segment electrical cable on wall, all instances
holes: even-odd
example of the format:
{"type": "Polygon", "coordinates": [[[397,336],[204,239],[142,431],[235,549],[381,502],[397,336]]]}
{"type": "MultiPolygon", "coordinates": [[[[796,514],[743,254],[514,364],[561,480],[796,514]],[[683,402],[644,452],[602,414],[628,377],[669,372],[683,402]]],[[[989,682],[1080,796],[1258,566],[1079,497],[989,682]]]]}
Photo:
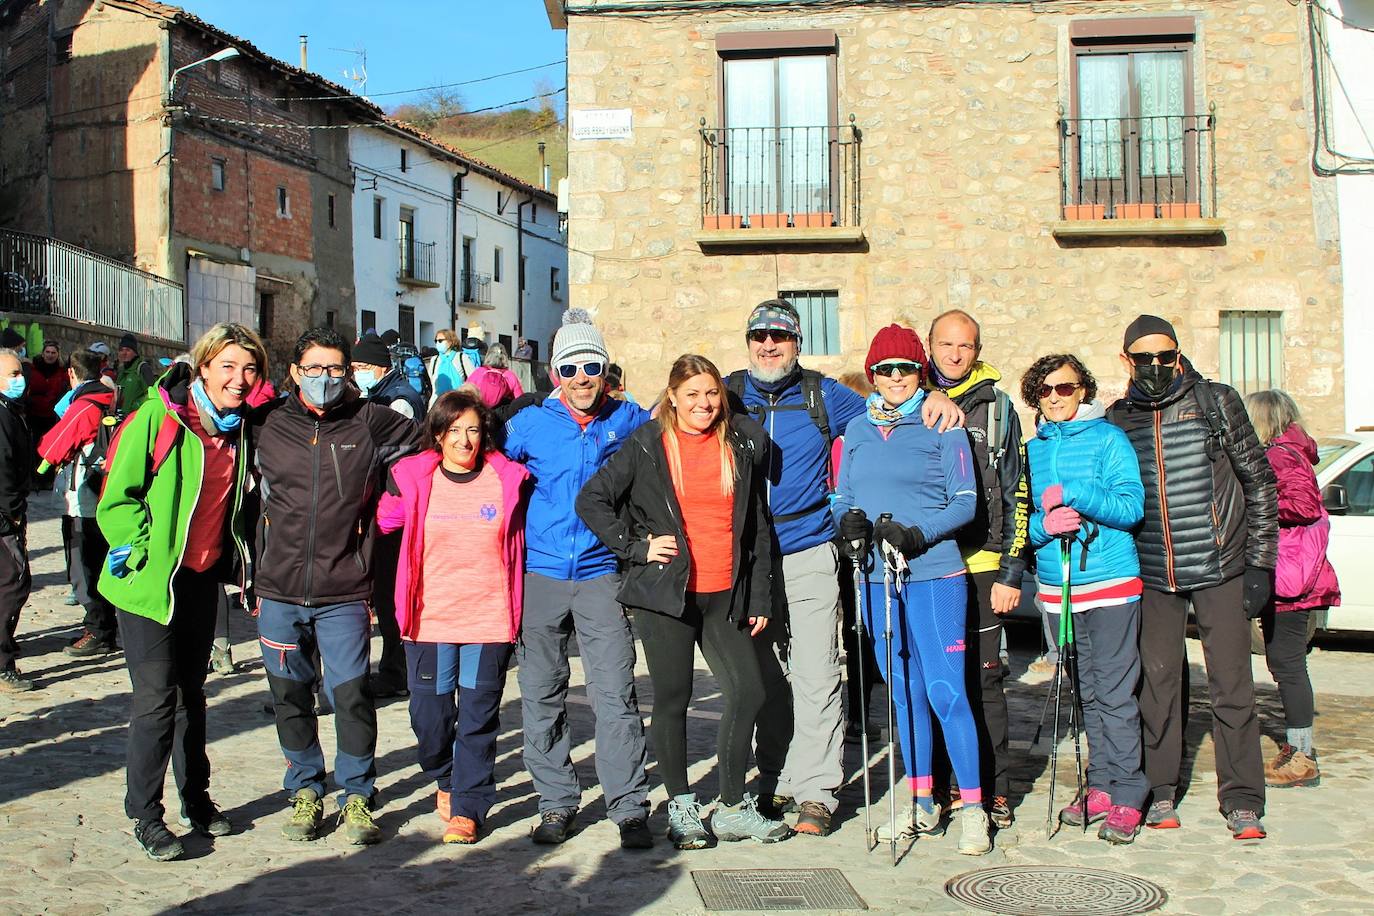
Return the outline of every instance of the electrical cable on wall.
{"type": "Polygon", "coordinates": [[[1374,158],[1347,155],[1333,149],[1329,111],[1332,99],[1325,72],[1329,68],[1356,121],[1367,142],[1374,145],[1338,69],[1330,47],[1325,38],[1323,24],[1317,19],[1318,11],[1341,22],[1346,22],[1316,0],[1308,0],[1307,6],[1313,87],[1314,141],[1311,164],[1314,173],[1322,177],[1335,177],[1343,175],[1374,175],[1374,158]],[[1322,160],[1323,153],[1340,161],[1334,165],[1325,164],[1322,160]]]}

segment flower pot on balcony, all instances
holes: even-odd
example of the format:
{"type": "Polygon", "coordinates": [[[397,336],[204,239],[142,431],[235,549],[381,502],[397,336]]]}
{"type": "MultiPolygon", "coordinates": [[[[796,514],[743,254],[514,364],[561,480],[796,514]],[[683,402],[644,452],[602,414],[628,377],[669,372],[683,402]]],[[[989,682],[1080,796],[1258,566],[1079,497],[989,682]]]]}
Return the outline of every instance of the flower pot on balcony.
{"type": "Polygon", "coordinates": [[[705,216],[703,222],[703,228],[707,230],[736,230],[742,228],[742,216],[738,214],[732,214],[709,215],[705,216]]]}
{"type": "Polygon", "coordinates": [[[834,213],[828,212],[800,213],[793,213],[793,226],[800,228],[822,228],[831,227],[834,223],[834,213]]]}
{"type": "Polygon", "coordinates": [[[751,214],[749,220],[750,228],[762,228],[767,229],[786,228],[788,224],[788,215],[784,213],[767,213],[763,214],[751,214]]]}
{"type": "Polygon", "coordinates": [[[1201,203],[1194,202],[1192,203],[1173,203],[1159,204],[1160,217],[1164,219],[1201,219],[1201,203]]]}
{"type": "Polygon", "coordinates": [[[1115,219],[1128,219],[1133,220],[1154,219],[1156,215],[1156,206],[1152,204],[1115,204],[1115,219]]]}
{"type": "Polygon", "coordinates": [[[1065,220],[1103,220],[1106,216],[1106,206],[1101,204],[1084,204],[1080,205],[1067,205],[1063,208],[1065,220]]]}

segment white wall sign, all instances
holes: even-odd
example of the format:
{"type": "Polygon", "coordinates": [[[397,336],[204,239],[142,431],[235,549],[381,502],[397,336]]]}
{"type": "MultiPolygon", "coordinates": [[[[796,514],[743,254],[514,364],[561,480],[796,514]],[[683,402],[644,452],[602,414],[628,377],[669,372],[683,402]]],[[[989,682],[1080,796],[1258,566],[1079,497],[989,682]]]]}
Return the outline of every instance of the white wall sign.
{"type": "Polygon", "coordinates": [[[573,110],[572,115],[572,140],[621,139],[630,139],[632,135],[632,114],[630,109],[597,109],[593,110],[573,110]]]}

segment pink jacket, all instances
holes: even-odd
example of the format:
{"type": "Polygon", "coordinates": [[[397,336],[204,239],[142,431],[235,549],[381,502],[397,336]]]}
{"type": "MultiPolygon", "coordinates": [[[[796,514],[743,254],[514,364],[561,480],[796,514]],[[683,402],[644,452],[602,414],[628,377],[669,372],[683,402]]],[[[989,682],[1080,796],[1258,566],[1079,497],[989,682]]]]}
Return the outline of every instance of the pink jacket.
{"type": "Polygon", "coordinates": [[[1280,531],[1279,568],[1277,578],[1280,585],[1276,590],[1276,612],[1340,606],[1341,596],[1336,573],[1326,556],[1329,523],[1313,469],[1318,460],[1317,445],[1301,427],[1294,424],[1271,442],[1265,453],[1277,479],[1280,531]],[[1281,583],[1286,580],[1304,579],[1303,593],[1296,596],[1285,595],[1281,583]]]}
{"type": "MultiPolygon", "coordinates": [[[[395,590],[396,615],[402,638],[413,639],[418,628],[419,575],[424,549],[424,525],[434,476],[440,472],[440,455],[432,449],[397,461],[390,471],[395,493],[390,486],[380,499],[377,516],[378,529],[384,534],[403,529],[402,541],[395,590]]],[[[515,641],[519,632],[522,612],[524,564],[524,515],[528,501],[530,476],[523,465],[505,458],[500,452],[490,452],[484,457],[495,469],[503,489],[502,557],[511,608],[510,642],[515,641]]],[[[443,569],[432,571],[439,575],[452,575],[456,570],[443,569]]]]}

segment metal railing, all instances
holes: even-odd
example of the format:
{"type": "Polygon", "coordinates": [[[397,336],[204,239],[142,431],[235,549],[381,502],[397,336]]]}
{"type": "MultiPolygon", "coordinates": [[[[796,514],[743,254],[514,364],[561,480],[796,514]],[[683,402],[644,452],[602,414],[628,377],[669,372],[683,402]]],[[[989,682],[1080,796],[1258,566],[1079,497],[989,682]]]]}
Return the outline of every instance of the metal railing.
{"type": "Polygon", "coordinates": [[[402,236],[398,241],[399,247],[399,257],[398,280],[411,281],[427,284],[437,284],[435,270],[435,242],[426,243],[402,236]]]}
{"type": "Polygon", "coordinates": [[[131,331],[175,341],[186,339],[183,287],[179,284],[55,239],[7,230],[0,230],[0,310],[57,316],[122,331],[131,331]]]}
{"type": "Polygon", "coordinates": [[[491,306],[491,275],[465,270],[460,272],[460,304],[471,307],[491,306]]]}
{"type": "Polygon", "coordinates": [[[1217,215],[1215,132],[1216,121],[1214,107],[1205,115],[1169,115],[1129,118],[1062,118],[1060,123],[1061,204],[1066,219],[1168,218],[1211,218],[1217,215]]]}
{"type": "Polygon", "coordinates": [[[704,119],[700,120],[702,227],[710,229],[859,226],[861,214],[861,132],[851,115],[847,125],[776,127],[708,127],[704,119]]]}

